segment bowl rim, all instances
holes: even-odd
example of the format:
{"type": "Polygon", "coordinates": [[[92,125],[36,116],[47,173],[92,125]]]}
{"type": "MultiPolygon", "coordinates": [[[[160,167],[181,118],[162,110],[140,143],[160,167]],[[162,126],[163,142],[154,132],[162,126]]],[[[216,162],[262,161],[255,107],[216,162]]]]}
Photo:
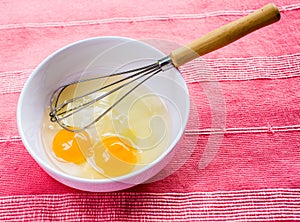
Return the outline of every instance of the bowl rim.
{"type": "Polygon", "coordinates": [[[53,58],[62,52],[68,49],[87,42],[94,41],[101,41],[107,39],[115,39],[123,41],[136,42],[146,47],[148,47],[160,54],[162,57],[166,55],[162,52],[153,46],[145,42],[130,38],[126,37],[118,36],[98,36],[84,39],[71,43],[58,49],[42,60],[42,62],[35,68],[26,81],[21,91],[18,102],[17,109],[17,127],[22,141],[26,149],[32,157],[41,167],[43,169],[62,178],[82,183],[100,184],[104,184],[114,182],[129,183],[124,181],[135,177],[150,169],[159,163],[175,148],[177,143],[179,142],[183,135],[187,124],[190,113],[190,97],[187,85],[180,71],[176,68],[178,75],[182,80],[184,84],[186,94],[188,98],[186,102],[186,115],[182,119],[182,124],[180,130],[164,152],[160,155],[152,162],[137,170],[121,176],[97,179],[82,178],[68,174],[52,166],[40,158],[38,154],[32,150],[31,146],[24,133],[21,119],[22,109],[24,99],[26,90],[28,85],[44,66],[46,64],[53,58]]]}

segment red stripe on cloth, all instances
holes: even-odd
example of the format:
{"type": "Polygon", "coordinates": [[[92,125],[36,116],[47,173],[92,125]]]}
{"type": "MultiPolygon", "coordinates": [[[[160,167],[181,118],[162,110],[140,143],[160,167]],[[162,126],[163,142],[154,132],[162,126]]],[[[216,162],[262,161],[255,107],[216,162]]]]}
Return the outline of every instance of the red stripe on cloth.
{"type": "Polygon", "coordinates": [[[78,193],[74,193],[51,195],[26,195],[20,196],[0,197],[0,219],[5,221],[9,220],[44,221],[87,221],[91,220],[112,221],[189,221],[193,220],[202,221],[260,221],[295,220],[300,219],[300,191],[297,189],[284,189],[279,188],[275,189],[250,190],[230,191],[203,192],[181,193],[136,193],[126,192],[98,194],[88,193],[82,194],[78,193]]]}
{"type": "MultiPolygon", "coordinates": [[[[34,22],[23,23],[5,24],[0,25],[0,30],[10,29],[27,28],[36,28],[59,27],[77,26],[96,25],[114,23],[131,23],[136,22],[159,21],[169,21],[187,19],[203,19],[213,17],[238,16],[244,16],[251,13],[256,10],[223,10],[221,11],[214,11],[201,14],[174,14],[152,15],[146,16],[124,17],[116,17],[93,20],[68,21],[38,22],[34,23],[34,22]]],[[[287,5],[279,7],[281,13],[294,10],[300,10],[300,4],[293,4],[291,5],[287,5]]]]}
{"type": "MultiPolygon", "coordinates": [[[[73,23],[80,18],[82,20],[92,20],[99,21],[109,18],[121,18],[122,20],[126,19],[144,17],[158,17],[175,17],[174,14],[180,16],[190,13],[189,17],[206,18],[212,16],[243,15],[261,7],[268,2],[263,3],[256,1],[238,2],[234,0],[227,0],[225,5],[216,1],[203,0],[199,2],[192,0],[187,0],[179,2],[164,2],[163,5],[159,2],[155,1],[150,2],[142,1],[127,1],[124,5],[124,1],[120,0],[116,0],[108,2],[100,2],[96,0],[90,0],[89,3],[82,6],[82,0],[74,0],[66,7],[61,7],[61,2],[45,1],[41,3],[39,0],[31,0],[30,1],[24,2],[17,1],[3,2],[0,8],[0,18],[1,24],[18,24],[21,26],[27,23],[66,23],[70,22],[73,23]],[[132,5],[134,4],[134,10],[132,10],[132,5]],[[145,8],[145,3],[147,3],[147,8],[145,8]]],[[[285,1],[283,2],[275,2],[278,6],[281,12],[299,9],[299,3],[294,1],[285,1]]]]}

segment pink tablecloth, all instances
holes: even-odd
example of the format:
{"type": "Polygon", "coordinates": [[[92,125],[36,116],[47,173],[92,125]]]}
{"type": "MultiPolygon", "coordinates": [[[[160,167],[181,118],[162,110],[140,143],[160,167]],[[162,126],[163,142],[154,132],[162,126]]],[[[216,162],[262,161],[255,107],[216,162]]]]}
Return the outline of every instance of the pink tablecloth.
{"type": "Polygon", "coordinates": [[[188,221],[192,220],[215,221],[255,221],[300,220],[300,3],[295,0],[282,0],[274,1],[281,11],[282,17],[280,22],[256,32],[229,46],[207,55],[184,66],[181,70],[189,86],[193,102],[191,120],[185,132],[181,164],[173,162],[165,171],[181,166],[178,170],[166,178],[150,183],[143,184],[124,191],[108,193],[91,193],[79,191],[62,185],[50,177],[38,166],[27,152],[19,136],[16,125],[16,108],[21,89],[33,69],[48,55],[64,45],[89,37],[113,35],[124,36],[147,41],[154,44],[158,39],[180,44],[185,44],[219,26],[249,13],[267,3],[266,1],[206,1],[187,0],[183,1],[123,1],[119,0],[107,1],[44,1],[31,0],[27,1],[0,1],[0,99],[0,221],[12,220],[45,221],[59,220],[64,221],[102,220],[107,221],[188,221]]]}

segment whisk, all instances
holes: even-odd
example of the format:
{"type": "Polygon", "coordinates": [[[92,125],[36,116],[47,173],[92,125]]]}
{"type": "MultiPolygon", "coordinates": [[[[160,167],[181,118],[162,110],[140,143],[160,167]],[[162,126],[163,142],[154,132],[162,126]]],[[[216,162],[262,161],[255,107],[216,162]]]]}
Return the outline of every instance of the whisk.
{"type": "Polygon", "coordinates": [[[134,90],[146,81],[160,72],[166,71],[171,68],[177,68],[186,63],[198,57],[206,54],[227,45],[252,32],[280,20],[280,14],[278,9],[274,4],[270,3],[256,11],[246,16],[225,25],[199,38],[187,45],[179,48],[171,52],[168,56],[163,58],[152,64],[142,67],[130,70],[102,76],[71,82],[56,89],[51,96],[50,101],[50,119],[52,122],[56,122],[63,128],[75,132],[83,130],[91,126],[98,121],[134,90]],[[123,88],[131,86],[129,90],[119,98],[99,115],[90,122],[83,126],[78,127],[64,122],[65,119],[71,117],[77,113],[123,88]],[[66,89],[73,85],[76,85],[102,78],[116,77],[117,76],[124,76],[117,80],[107,84],[76,97],[61,101],[61,96],[66,89]],[[101,91],[113,88],[100,95],[98,95],[101,91]],[[91,97],[92,94],[96,94],[95,98],[91,97]],[[68,108],[70,103],[72,108],[68,108]]]}

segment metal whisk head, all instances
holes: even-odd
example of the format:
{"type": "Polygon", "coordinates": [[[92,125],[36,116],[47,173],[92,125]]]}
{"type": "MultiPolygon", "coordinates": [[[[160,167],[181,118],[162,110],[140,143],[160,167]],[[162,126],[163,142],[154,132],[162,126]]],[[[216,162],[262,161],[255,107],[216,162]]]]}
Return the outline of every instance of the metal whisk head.
{"type": "MultiPolygon", "coordinates": [[[[173,66],[171,58],[168,56],[150,65],[126,71],[116,73],[72,82],[61,86],[54,91],[50,99],[50,111],[49,115],[52,122],[57,122],[61,127],[70,131],[77,132],[81,131],[91,126],[101,119],[105,115],[134,90],[139,86],[152,77],[162,71],[164,71],[175,66],[173,66]],[[128,90],[118,98],[111,104],[106,104],[101,114],[93,118],[89,122],[82,124],[81,122],[79,127],[74,124],[66,120],[72,118],[78,113],[90,108],[92,112],[92,105],[103,100],[114,93],[124,88],[128,86],[128,90]],[[79,95],[71,94],[71,98],[63,98],[63,94],[68,94],[67,91],[71,88],[78,87],[80,83],[84,89],[84,92],[79,95]],[[91,86],[89,85],[84,86],[85,83],[89,84],[91,82],[95,82],[96,86],[95,89],[89,90],[91,86]],[[98,80],[103,80],[99,85],[97,82],[98,80]],[[111,81],[107,81],[108,78],[113,80],[111,81]]],[[[93,116],[93,112],[91,113],[88,112],[83,114],[93,116]]]]}

